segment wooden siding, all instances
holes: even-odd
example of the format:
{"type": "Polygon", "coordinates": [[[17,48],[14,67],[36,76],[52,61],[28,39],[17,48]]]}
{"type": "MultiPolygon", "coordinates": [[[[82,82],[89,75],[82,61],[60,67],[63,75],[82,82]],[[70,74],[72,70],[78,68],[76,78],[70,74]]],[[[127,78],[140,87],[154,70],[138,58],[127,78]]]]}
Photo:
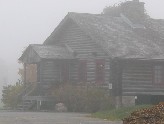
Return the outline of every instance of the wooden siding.
{"type": "Polygon", "coordinates": [[[87,80],[87,60],[80,60],[78,63],[78,78],[79,82],[86,82],[87,80]]]}
{"type": "MultiPolygon", "coordinates": [[[[96,82],[95,79],[96,79],[95,74],[96,76],[96,60],[99,59],[104,59],[106,64],[105,67],[105,78],[104,82],[107,83],[109,83],[109,62],[108,57],[100,46],[94,41],[75,23],[71,20],[70,19],[67,23],[63,25],[59,31],[59,32],[56,33],[56,36],[53,43],[51,43],[51,45],[56,44],[67,44],[67,46],[73,50],[76,54],[76,56],[75,57],[80,60],[87,60],[87,82],[96,82]]],[[[78,61],[75,63],[70,65],[70,81],[73,82],[79,82],[78,75],[79,71],[78,68],[78,61]]]]}
{"type": "MultiPolygon", "coordinates": [[[[124,59],[126,60],[119,59],[115,58],[117,59],[112,59],[110,62],[110,83],[114,84],[113,85],[113,95],[118,96],[129,96],[148,95],[164,95],[164,81],[163,84],[155,82],[154,77],[155,76],[156,76],[154,72],[154,67],[157,66],[161,67],[162,68],[158,70],[160,70],[164,68],[164,63],[162,62],[153,61],[149,60],[144,61],[146,60],[124,59]]],[[[158,76],[158,78],[163,78],[160,76],[158,76]]]]}
{"type": "Polygon", "coordinates": [[[60,81],[60,73],[59,69],[58,62],[57,62],[50,60],[43,60],[40,64],[40,82],[43,83],[55,83],[59,81],[60,81]]]}
{"type": "Polygon", "coordinates": [[[25,52],[24,52],[22,56],[24,57],[22,58],[21,59],[21,60],[23,63],[34,64],[38,63],[40,60],[40,58],[38,54],[33,50],[31,46],[29,46],[25,52]]]}
{"type": "Polygon", "coordinates": [[[84,57],[86,54],[86,56],[91,53],[95,52],[99,53],[100,57],[102,55],[104,55],[104,53],[102,49],[99,45],[95,44],[97,43],[91,39],[92,38],[88,36],[77,24],[70,20],[71,21],[69,21],[62,27],[60,32],[55,39],[54,44],[59,44],[57,43],[63,44],[67,44],[73,51],[77,52],[80,57],[81,53],[84,57]]]}
{"type": "Polygon", "coordinates": [[[40,74],[41,70],[41,68],[40,70],[41,66],[40,62],[38,63],[37,64],[37,82],[40,82],[41,78],[40,80],[41,74],[40,76],[41,72],[40,74]]]}
{"type": "Polygon", "coordinates": [[[70,73],[69,75],[70,71],[70,61],[68,60],[64,60],[60,61],[60,66],[59,64],[60,70],[59,69],[60,75],[60,81],[64,83],[66,83],[70,81],[70,73]]]}
{"type": "Polygon", "coordinates": [[[129,64],[124,65],[122,72],[122,89],[123,95],[133,95],[142,94],[157,95],[164,94],[164,86],[157,86],[154,82],[154,66],[153,64],[149,62],[150,63],[137,63],[133,64],[127,63],[129,64]]]}
{"type": "MultiPolygon", "coordinates": [[[[87,81],[85,82],[89,82],[94,83],[96,82],[96,59],[88,59],[86,62],[87,66],[86,64],[87,68],[87,73],[86,78],[87,76],[87,81]]],[[[79,80],[79,74],[78,76],[79,72],[79,62],[77,61],[71,64],[70,65],[70,80],[71,82],[75,82],[80,83],[79,80]]],[[[105,61],[104,74],[104,83],[107,84],[109,83],[109,60],[106,59],[105,61]]]]}
{"type": "Polygon", "coordinates": [[[25,82],[29,83],[33,83],[37,82],[37,65],[35,64],[26,64],[26,74],[25,72],[26,76],[26,81],[25,82]]]}
{"type": "Polygon", "coordinates": [[[152,86],[152,76],[153,78],[152,71],[152,66],[148,64],[144,64],[146,65],[125,65],[124,69],[123,67],[122,75],[123,91],[126,95],[126,93],[130,93],[137,92],[135,93],[144,92],[148,92],[146,91],[151,90],[152,86]]]}

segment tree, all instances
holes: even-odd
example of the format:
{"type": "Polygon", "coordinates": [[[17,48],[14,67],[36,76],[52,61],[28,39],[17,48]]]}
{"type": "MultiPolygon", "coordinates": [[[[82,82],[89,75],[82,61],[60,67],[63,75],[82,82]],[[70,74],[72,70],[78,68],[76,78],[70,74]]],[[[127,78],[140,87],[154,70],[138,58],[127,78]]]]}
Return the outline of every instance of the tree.
{"type": "Polygon", "coordinates": [[[1,99],[5,106],[5,107],[9,107],[13,109],[14,108],[16,107],[19,102],[18,97],[19,99],[19,94],[23,91],[24,87],[23,83],[19,80],[18,82],[17,82],[13,85],[8,85],[3,87],[2,94],[2,99],[1,99]]]}
{"type": "Polygon", "coordinates": [[[134,1],[129,1],[121,2],[120,4],[116,4],[112,6],[105,7],[103,10],[102,14],[103,14],[111,16],[120,16],[120,14],[124,14],[127,17],[132,21],[137,22],[143,22],[144,19],[148,17],[149,17],[146,12],[146,11],[144,7],[144,3],[143,2],[139,2],[139,0],[132,0],[134,1]]]}
{"type": "Polygon", "coordinates": [[[111,16],[120,16],[121,10],[121,9],[120,5],[112,5],[114,6],[109,6],[104,8],[102,14],[108,15],[111,16]]]}

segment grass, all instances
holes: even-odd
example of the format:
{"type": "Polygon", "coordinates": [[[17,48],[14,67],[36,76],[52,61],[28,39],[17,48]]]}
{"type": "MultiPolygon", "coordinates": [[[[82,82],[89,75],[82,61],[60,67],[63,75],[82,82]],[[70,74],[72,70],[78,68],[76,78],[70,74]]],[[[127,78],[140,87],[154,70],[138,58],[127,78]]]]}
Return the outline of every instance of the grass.
{"type": "Polygon", "coordinates": [[[107,111],[103,111],[94,113],[90,116],[97,118],[105,119],[113,121],[118,120],[120,120],[124,118],[129,116],[130,114],[131,113],[136,110],[143,108],[147,108],[152,106],[150,105],[138,105],[140,106],[128,107],[123,107],[118,109],[114,109],[107,111]]]}

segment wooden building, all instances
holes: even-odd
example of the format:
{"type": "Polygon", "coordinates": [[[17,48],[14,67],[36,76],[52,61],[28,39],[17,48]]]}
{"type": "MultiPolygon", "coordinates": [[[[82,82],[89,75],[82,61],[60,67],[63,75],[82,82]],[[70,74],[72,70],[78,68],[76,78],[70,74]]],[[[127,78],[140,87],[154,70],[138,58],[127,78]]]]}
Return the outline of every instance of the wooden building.
{"type": "MultiPolygon", "coordinates": [[[[45,89],[40,95],[44,96],[48,95],[48,87],[50,87],[54,84],[62,82],[65,83],[83,84],[90,83],[95,85],[108,86],[109,83],[113,85],[113,94],[121,99],[121,104],[123,100],[121,96],[139,96],[147,95],[160,96],[164,95],[164,20],[146,18],[141,24],[141,19],[138,23],[130,19],[123,13],[119,16],[110,16],[102,14],[92,14],[68,13],[67,15],[55,29],[50,36],[46,39],[44,43],[39,45],[29,45],[19,60],[23,62],[25,66],[25,74],[26,72],[26,64],[34,64],[38,67],[36,68],[37,76],[37,83],[45,89]]],[[[134,0],[135,4],[140,4],[140,2],[134,0]]],[[[28,83],[25,76],[25,83],[28,83]]]]}

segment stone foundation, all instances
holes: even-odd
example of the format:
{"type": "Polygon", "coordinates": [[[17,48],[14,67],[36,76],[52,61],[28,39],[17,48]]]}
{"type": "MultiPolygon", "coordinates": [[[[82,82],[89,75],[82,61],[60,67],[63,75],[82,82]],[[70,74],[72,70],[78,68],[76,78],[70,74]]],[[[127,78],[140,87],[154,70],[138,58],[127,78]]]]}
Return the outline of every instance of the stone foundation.
{"type": "Polygon", "coordinates": [[[136,106],[135,105],[135,96],[116,96],[115,99],[115,105],[116,109],[122,107],[136,106]]]}
{"type": "Polygon", "coordinates": [[[131,106],[135,106],[135,96],[123,96],[122,99],[122,106],[127,107],[131,106]]]}

